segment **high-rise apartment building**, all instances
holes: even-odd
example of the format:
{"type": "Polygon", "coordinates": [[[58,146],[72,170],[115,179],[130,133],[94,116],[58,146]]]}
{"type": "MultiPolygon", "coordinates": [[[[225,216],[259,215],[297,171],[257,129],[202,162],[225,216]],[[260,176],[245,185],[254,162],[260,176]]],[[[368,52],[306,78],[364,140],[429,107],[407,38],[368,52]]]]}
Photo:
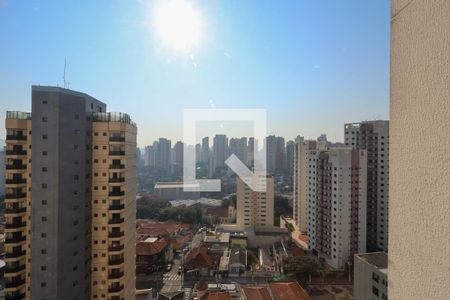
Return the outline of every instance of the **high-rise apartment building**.
{"type": "Polygon", "coordinates": [[[5,162],[6,164],[5,157],[5,153],[4,149],[0,149],[0,194],[2,197],[5,193],[5,162]]]}
{"type": "Polygon", "coordinates": [[[345,124],[345,146],[357,149],[362,149],[367,150],[368,161],[367,172],[367,251],[387,250],[388,242],[388,230],[389,178],[389,121],[383,121],[366,121],[358,123],[345,124]]]}
{"type": "MultiPolygon", "coordinates": [[[[314,208],[316,192],[316,164],[320,151],[326,150],[326,143],[312,140],[298,140],[300,141],[294,144],[294,151],[293,172],[294,176],[293,181],[293,218],[299,229],[303,233],[310,231],[309,234],[313,235],[313,227],[308,227],[308,223],[313,224],[315,223],[315,206],[314,208]]],[[[310,239],[311,246],[314,246],[314,239],[310,239]]]]}
{"type": "Polygon", "coordinates": [[[314,228],[315,234],[307,238],[316,240],[314,249],[319,257],[325,259],[326,263],[335,268],[343,267],[348,262],[352,260],[354,254],[366,251],[366,187],[367,165],[367,150],[356,150],[349,148],[334,148],[319,153],[316,163],[316,173],[315,224],[308,225],[314,228]]]}
{"type": "Polygon", "coordinates": [[[226,135],[219,134],[214,137],[213,142],[213,172],[218,168],[224,167],[225,166],[225,162],[229,155],[228,143],[228,139],[226,135]]]}
{"type": "Polygon", "coordinates": [[[209,137],[204,137],[203,139],[202,137],[201,152],[201,162],[206,163],[206,164],[209,163],[210,154],[209,143],[209,137]]]}
{"type": "Polygon", "coordinates": [[[79,299],[97,298],[102,299],[133,299],[135,279],[134,270],[136,170],[136,127],[126,114],[106,113],[106,105],[86,94],[56,87],[32,86],[32,113],[8,112],[6,120],[7,138],[7,159],[8,163],[7,180],[8,198],[5,216],[11,230],[6,232],[6,255],[7,271],[5,276],[6,286],[5,292],[8,299],[61,299],[68,296],[79,299]]]}
{"type": "Polygon", "coordinates": [[[293,141],[288,141],[286,144],[286,170],[288,174],[293,174],[294,166],[294,160],[295,142],[293,141]]]}
{"type": "Polygon", "coordinates": [[[354,257],[354,298],[360,300],[383,300],[388,299],[388,256],[386,252],[371,252],[373,253],[356,254],[354,257]]]}
{"type": "Polygon", "coordinates": [[[255,155],[257,155],[259,151],[258,146],[258,141],[253,137],[249,137],[248,141],[247,150],[247,156],[246,163],[248,166],[252,166],[255,158],[255,155]]]}
{"type": "Polygon", "coordinates": [[[233,154],[235,155],[245,164],[247,160],[247,154],[248,148],[247,144],[247,140],[246,136],[241,138],[231,138],[229,144],[229,155],[233,154]]]}
{"type": "Polygon", "coordinates": [[[165,138],[159,138],[157,145],[156,152],[156,162],[155,160],[157,170],[164,173],[170,173],[171,169],[171,141],[165,138]]]}
{"type": "Polygon", "coordinates": [[[281,173],[285,172],[286,168],[286,156],[285,141],[283,137],[279,137],[272,135],[266,137],[265,141],[266,153],[267,160],[266,161],[267,172],[272,174],[277,173],[281,173]]]}
{"type": "Polygon", "coordinates": [[[151,145],[149,145],[145,147],[144,158],[144,166],[152,168],[155,168],[156,166],[156,151],[155,146],[151,145]]]}
{"type": "Polygon", "coordinates": [[[259,180],[266,180],[266,192],[257,192],[252,190],[241,178],[237,177],[237,225],[248,227],[269,227],[273,226],[274,208],[274,177],[269,175],[267,176],[260,176],[259,180]]]}

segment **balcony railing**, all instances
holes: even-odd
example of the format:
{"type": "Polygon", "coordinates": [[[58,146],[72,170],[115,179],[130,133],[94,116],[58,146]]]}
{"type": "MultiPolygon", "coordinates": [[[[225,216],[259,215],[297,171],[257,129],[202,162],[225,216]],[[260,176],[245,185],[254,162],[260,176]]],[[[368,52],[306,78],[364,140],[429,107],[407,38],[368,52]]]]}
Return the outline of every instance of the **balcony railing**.
{"type": "Polygon", "coordinates": [[[121,156],[125,155],[125,151],[121,150],[111,150],[110,152],[109,150],[109,155],[112,156],[121,156]]]}
{"type": "Polygon", "coordinates": [[[26,169],[27,167],[27,165],[25,164],[18,165],[14,164],[9,164],[11,165],[6,165],[6,169],[9,170],[15,170],[26,169]]]}
{"type": "Polygon", "coordinates": [[[111,136],[109,139],[109,141],[116,142],[125,142],[125,137],[119,136],[111,136]]]}
{"type": "Polygon", "coordinates": [[[123,164],[111,164],[110,167],[110,169],[124,169],[125,167],[125,165],[123,164]]]}
{"type": "Polygon", "coordinates": [[[6,155],[26,155],[27,153],[27,151],[25,150],[6,150],[6,155]]]}
{"type": "Polygon", "coordinates": [[[17,292],[6,292],[5,295],[5,300],[16,300],[25,299],[25,293],[20,293],[20,291],[15,291],[17,292]]]}
{"type": "Polygon", "coordinates": [[[22,242],[26,240],[26,237],[24,236],[17,236],[15,237],[6,237],[5,242],[6,243],[17,243],[22,242]]]}
{"type": "Polygon", "coordinates": [[[5,256],[7,258],[5,259],[14,258],[20,257],[26,254],[26,251],[24,250],[20,251],[16,251],[10,252],[9,253],[7,252],[5,256]]]}
{"type": "Polygon", "coordinates": [[[125,192],[123,191],[110,191],[109,194],[109,196],[124,196],[125,194],[125,192]]]}
{"type": "Polygon", "coordinates": [[[108,223],[111,224],[119,224],[124,223],[124,218],[113,218],[111,219],[110,219],[108,223]]]}
{"type": "Polygon", "coordinates": [[[15,229],[19,228],[24,227],[26,226],[26,222],[14,222],[12,223],[6,223],[5,226],[6,229],[15,229]]]}
{"type": "Polygon", "coordinates": [[[8,208],[8,206],[5,210],[5,213],[13,214],[22,213],[26,212],[26,207],[16,207],[8,208]]]}
{"type": "Polygon", "coordinates": [[[26,193],[9,193],[11,194],[6,194],[5,197],[7,199],[17,199],[24,198],[26,197],[26,193]]]}
{"type": "Polygon", "coordinates": [[[25,284],[25,279],[17,279],[19,280],[7,281],[5,283],[5,288],[15,288],[20,286],[24,284],[25,284]]]}
{"type": "Polygon", "coordinates": [[[124,263],[124,258],[112,258],[114,259],[109,259],[108,262],[109,265],[119,265],[123,263],[124,263]]]}
{"type": "Polygon", "coordinates": [[[28,181],[24,178],[13,178],[11,179],[5,179],[5,183],[8,184],[24,184],[28,181]]]}
{"type": "Polygon", "coordinates": [[[21,271],[25,269],[25,264],[21,265],[16,265],[10,266],[6,265],[5,268],[5,273],[16,273],[21,271]]]}
{"type": "Polygon", "coordinates": [[[109,183],[120,183],[125,181],[125,178],[123,177],[119,178],[109,178],[109,183]]]}
{"type": "Polygon", "coordinates": [[[124,272],[116,272],[108,274],[108,279],[118,279],[124,276],[124,272]]]}
{"type": "Polygon", "coordinates": [[[124,245],[122,244],[118,245],[114,245],[116,246],[110,245],[108,248],[109,251],[120,251],[124,249],[124,245]]]}
{"type": "Polygon", "coordinates": [[[124,289],[124,285],[119,285],[121,286],[115,286],[109,287],[108,292],[111,293],[116,293],[122,291],[124,289]]]}
{"type": "Polygon", "coordinates": [[[109,233],[108,237],[110,238],[114,238],[123,237],[124,235],[124,231],[119,231],[121,232],[109,232],[109,233]]]}
{"type": "Polygon", "coordinates": [[[16,135],[12,134],[14,135],[8,135],[6,136],[6,140],[12,140],[21,141],[25,141],[27,140],[27,136],[23,135],[16,135]]]}
{"type": "Polygon", "coordinates": [[[125,204],[114,204],[109,206],[109,210],[123,210],[125,206],[123,205],[125,204]]]}

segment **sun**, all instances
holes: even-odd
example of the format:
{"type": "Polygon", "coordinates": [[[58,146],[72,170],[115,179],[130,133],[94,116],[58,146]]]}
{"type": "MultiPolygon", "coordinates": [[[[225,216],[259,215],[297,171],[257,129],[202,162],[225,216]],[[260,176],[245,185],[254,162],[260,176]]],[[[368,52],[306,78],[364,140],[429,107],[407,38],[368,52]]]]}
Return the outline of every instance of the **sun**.
{"type": "Polygon", "coordinates": [[[198,46],[201,38],[201,25],[200,14],[194,9],[190,3],[185,0],[165,0],[156,8],[155,23],[157,34],[164,45],[175,50],[187,50],[192,48],[198,46]]]}

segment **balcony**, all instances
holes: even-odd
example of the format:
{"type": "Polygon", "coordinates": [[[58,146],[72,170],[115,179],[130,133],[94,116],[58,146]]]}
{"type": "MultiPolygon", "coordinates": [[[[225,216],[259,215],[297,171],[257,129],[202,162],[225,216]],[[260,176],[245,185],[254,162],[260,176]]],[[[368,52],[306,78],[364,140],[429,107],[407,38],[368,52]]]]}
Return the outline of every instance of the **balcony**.
{"type": "Polygon", "coordinates": [[[125,182],[125,178],[123,177],[119,178],[109,178],[109,183],[118,183],[125,182]]]}
{"type": "Polygon", "coordinates": [[[9,170],[23,170],[27,168],[27,165],[25,164],[20,164],[22,165],[16,164],[12,164],[10,165],[6,165],[6,169],[9,170]]]}
{"type": "Polygon", "coordinates": [[[20,286],[24,284],[25,284],[25,279],[21,279],[23,278],[11,281],[6,281],[5,284],[5,289],[11,288],[15,288],[20,286]]]}
{"type": "Polygon", "coordinates": [[[6,259],[15,258],[17,258],[25,255],[26,253],[26,251],[24,250],[20,251],[14,251],[9,253],[7,252],[5,256],[6,259]]]}
{"type": "Polygon", "coordinates": [[[6,150],[6,155],[26,155],[27,153],[27,151],[25,150],[6,150]]]}
{"type": "Polygon", "coordinates": [[[22,242],[26,240],[26,237],[24,236],[16,236],[14,237],[6,237],[5,242],[5,243],[10,244],[14,243],[18,243],[22,242]]]}
{"type": "Polygon", "coordinates": [[[5,229],[15,229],[19,228],[24,227],[26,226],[26,222],[14,222],[12,223],[6,223],[5,225],[5,229]]]}
{"type": "Polygon", "coordinates": [[[108,274],[108,279],[118,279],[124,276],[124,272],[123,271],[121,272],[116,272],[108,274]]]}
{"type": "Polygon", "coordinates": [[[111,136],[109,139],[109,141],[114,142],[125,142],[125,137],[119,136],[111,136]]]}
{"type": "Polygon", "coordinates": [[[121,150],[111,150],[110,152],[109,150],[109,155],[112,156],[121,156],[125,155],[125,151],[121,150]]]}
{"type": "Polygon", "coordinates": [[[24,184],[28,181],[24,178],[13,178],[11,179],[5,179],[5,183],[8,184],[24,184]]]}
{"type": "Polygon", "coordinates": [[[7,199],[19,199],[24,198],[26,197],[26,193],[9,193],[11,194],[6,194],[5,197],[7,199]]]}
{"type": "Polygon", "coordinates": [[[113,286],[108,289],[108,292],[111,293],[116,293],[120,292],[124,289],[124,285],[119,285],[121,286],[113,286]]]}
{"type": "Polygon", "coordinates": [[[110,219],[108,223],[111,224],[119,224],[124,223],[124,218],[113,218],[111,219],[110,219]]]}
{"type": "Polygon", "coordinates": [[[111,164],[109,168],[112,169],[124,169],[125,167],[125,165],[123,164],[111,164]]]}
{"type": "Polygon", "coordinates": [[[19,272],[23,270],[25,270],[26,265],[24,264],[22,265],[16,265],[10,266],[6,265],[5,268],[5,273],[15,273],[19,272]]]}
{"type": "Polygon", "coordinates": [[[123,191],[111,191],[110,193],[109,191],[109,196],[124,196],[125,194],[125,192],[123,191]]]}
{"type": "Polygon", "coordinates": [[[14,207],[10,208],[6,207],[5,212],[7,214],[15,214],[22,213],[26,212],[26,207],[14,207]]]}
{"type": "Polygon", "coordinates": [[[124,231],[119,231],[121,232],[109,232],[108,237],[111,238],[116,238],[123,237],[124,235],[124,231]]]}
{"type": "Polygon", "coordinates": [[[123,257],[121,258],[116,258],[110,259],[108,260],[108,264],[112,266],[115,265],[119,265],[123,263],[124,263],[124,259],[123,257]]]}
{"type": "Polygon", "coordinates": [[[7,135],[6,137],[6,140],[17,141],[25,141],[27,140],[27,136],[23,135],[20,135],[15,134],[11,135],[7,135]]]}
{"type": "Polygon", "coordinates": [[[114,204],[109,206],[109,210],[123,210],[124,208],[124,204],[114,204]]]}
{"type": "Polygon", "coordinates": [[[118,245],[111,245],[108,247],[108,251],[112,251],[110,252],[117,251],[122,251],[124,249],[124,245],[122,244],[118,245]]]}

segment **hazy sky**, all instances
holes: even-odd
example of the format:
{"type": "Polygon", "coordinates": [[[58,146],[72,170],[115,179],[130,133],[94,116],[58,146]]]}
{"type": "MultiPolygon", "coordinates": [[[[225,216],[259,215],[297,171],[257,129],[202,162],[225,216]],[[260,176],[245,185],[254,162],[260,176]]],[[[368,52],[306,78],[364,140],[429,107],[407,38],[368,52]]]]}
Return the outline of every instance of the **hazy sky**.
{"type": "MultiPolygon", "coordinates": [[[[198,18],[200,39],[194,47],[180,50],[167,45],[155,25],[155,14],[163,4],[162,0],[150,1],[141,0],[51,1],[0,0],[0,118],[4,119],[6,110],[31,110],[31,84],[61,85],[65,58],[67,62],[66,77],[71,89],[85,92],[107,103],[109,111],[128,112],[138,125],[138,144],[143,146],[162,136],[175,140],[182,138],[182,108],[214,107],[219,108],[266,108],[268,116],[268,134],[276,134],[292,140],[298,133],[312,139],[325,132],[331,140],[342,140],[344,123],[388,117],[389,75],[389,0],[337,0],[247,1],[216,0],[188,1],[198,18]]],[[[2,137],[6,134],[2,125],[0,132],[2,137]]],[[[177,20],[163,20],[170,23],[177,20]]]]}

